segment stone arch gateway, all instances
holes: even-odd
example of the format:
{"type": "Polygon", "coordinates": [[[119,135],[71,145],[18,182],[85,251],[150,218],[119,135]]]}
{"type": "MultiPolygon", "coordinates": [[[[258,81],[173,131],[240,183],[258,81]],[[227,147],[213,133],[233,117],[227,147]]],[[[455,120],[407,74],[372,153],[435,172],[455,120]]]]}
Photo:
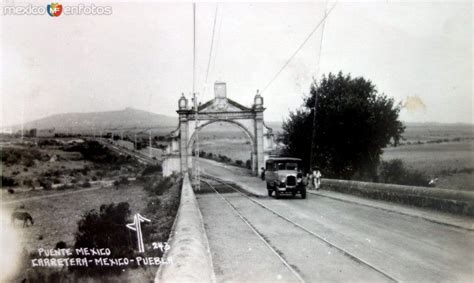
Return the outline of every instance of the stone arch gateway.
{"type": "Polygon", "coordinates": [[[265,109],[263,106],[263,99],[258,91],[254,98],[254,104],[250,107],[244,106],[228,98],[226,92],[226,83],[222,82],[216,82],[214,86],[215,98],[198,106],[198,115],[199,119],[197,128],[195,118],[196,112],[194,108],[190,106],[188,99],[183,95],[179,100],[177,113],[179,114],[179,125],[177,129],[171,133],[171,144],[169,148],[169,153],[179,155],[180,159],[180,169],[182,173],[188,172],[189,168],[192,167],[192,148],[195,141],[196,133],[208,125],[218,122],[223,122],[230,123],[240,128],[250,140],[252,156],[251,160],[252,168],[252,172],[256,175],[261,173],[260,171],[263,166],[266,159],[275,146],[273,130],[265,125],[263,117],[263,113],[265,109]]]}

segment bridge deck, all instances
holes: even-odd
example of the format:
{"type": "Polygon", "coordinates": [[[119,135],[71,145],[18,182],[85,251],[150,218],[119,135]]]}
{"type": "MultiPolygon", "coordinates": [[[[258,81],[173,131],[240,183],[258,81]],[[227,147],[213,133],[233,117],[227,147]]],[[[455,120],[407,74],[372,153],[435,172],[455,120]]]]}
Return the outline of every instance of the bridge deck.
{"type": "MultiPolygon", "coordinates": [[[[260,197],[248,196],[222,189],[219,198],[216,193],[198,194],[198,201],[202,210],[212,252],[218,263],[215,267],[218,281],[241,281],[249,278],[238,277],[243,270],[236,267],[233,247],[250,245],[253,240],[241,236],[250,233],[236,228],[246,221],[267,241],[269,250],[275,250],[304,281],[352,281],[356,280],[371,281],[468,281],[474,277],[474,231],[467,229],[473,226],[473,219],[446,215],[441,213],[420,210],[397,205],[349,197],[341,200],[336,193],[310,194],[306,200],[290,197],[279,200],[267,197],[265,183],[241,170],[234,167],[224,167],[214,162],[202,161],[201,166],[204,173],[229,180],[260,197]],[[460,228],[442,224],[450,219],[459,223],[460,228]],[[439,223],[429,219],[440,219],[439,223]]],[[[249,255],[242,251],[243,258],[238,258],[239,262],[244,262],[252,269],[265,268],[265,260],[270,257],[268,252],[249,255]]],[[[289,277],[270,268],[269,276],[280,275],[287,281],[297,280],[297,276],[289,277]]],[[[273,277],[266,277],[267,281],[275,281],[273,277]]],[[[272,260],[279,262],[275,256],[272,260]]]]}

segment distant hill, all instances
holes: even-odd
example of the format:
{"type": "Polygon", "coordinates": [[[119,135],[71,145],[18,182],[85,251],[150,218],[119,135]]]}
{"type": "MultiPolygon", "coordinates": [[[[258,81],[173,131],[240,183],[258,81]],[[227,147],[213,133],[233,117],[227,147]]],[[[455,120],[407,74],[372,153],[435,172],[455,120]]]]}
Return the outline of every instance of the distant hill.
{"type": "MultiPolygon", "coordinates": [[[[175,129],[178,125],[178,117],[166,116],[132,108],[123,109],[125,110],[82,113],[69,113],[57,114],[25,123],[25,129],[48,129],[55,128],[57,132],[62,131],[68,131],[81,132],[94,130],[129,129],[135,129],[139,131],[144,129],[153,127],[154,131],[167,133],[175,129]]],[[[406,141],[423,141],[439,139],[464,138],[474,138],[474,124],[463,124],[459,123],[455,124],[435,123],[418,123],[404,122],[406,128],[403,136],[406,141]]],[[[242,131],[237,127],[230,127],[224,123],[217,123],[205,128],[203,132],[215,133],[238,132],[242,131]]],[[[282,131],[282,122],[274,121],[265,121],[265,124],[273,130],[276,134],[282,131]]],[[[13,126],[13,130],[20,130],[20,125],[13,126]]]]}
{"type": "MultiPolygon", "coordinates": [[[[110,129],[145,128],[149,127],[164,128],[176,128],[178,125],[178,118],[153,113],[141,110],[131,108],[127,108],[123,110],[99,112],[79,113],[69,113],[57,114],[25,123],[25,129],[30,129],[34,128],[41,129],[47,129],[54,128],[57,130],[63,130],[82,131],[94,129],[100,130],[103,129],[110,129]]],[[[21,126],[17,125],[13,128],[17,129],[21,126]]]]}

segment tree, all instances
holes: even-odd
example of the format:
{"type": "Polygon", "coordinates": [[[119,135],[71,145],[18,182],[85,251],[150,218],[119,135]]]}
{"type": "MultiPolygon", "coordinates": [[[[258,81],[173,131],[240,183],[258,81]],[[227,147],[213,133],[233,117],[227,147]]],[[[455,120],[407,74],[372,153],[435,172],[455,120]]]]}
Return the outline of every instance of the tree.
{"type": "Polygon", "coordinates": [[[304,98],[303,106],[294,112],[290,112],[290,116],[283,124],[283,132],[280,138],[285,145],[284,151],[286,155],[302,158],[306,168],[310,168],[312,131],[315,130],[314,148],[315,166],[320,167],[326,176],[349,179],[357,173],[367,178],[375,179],[382,149],[391,143],[397,145],[405,128],[398,119],[400,104],[396,105],[393,99],[378,93],[376,87],[372,82],[361,77],[353,78],[340,72],[337,75],[330,73],[318,82],[314,80],[310,90],[310,95],[304,98]],[[313,130],[314,109],[315,99],[316,98],[316,122],[313,130]]]}

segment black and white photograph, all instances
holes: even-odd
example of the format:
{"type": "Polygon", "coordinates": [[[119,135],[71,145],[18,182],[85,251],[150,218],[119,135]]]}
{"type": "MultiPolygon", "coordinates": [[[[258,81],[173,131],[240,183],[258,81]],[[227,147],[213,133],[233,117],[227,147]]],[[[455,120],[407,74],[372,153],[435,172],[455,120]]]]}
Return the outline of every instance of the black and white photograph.
{"type": "Polygon", "coordinates": [[[110,0],[1,0],[0,23],[0,282],[204,282],[276,282],[474,282],[474,204],[473,27],[474,3],[469,0],[335,0],[238,2],[110,0]]]}

